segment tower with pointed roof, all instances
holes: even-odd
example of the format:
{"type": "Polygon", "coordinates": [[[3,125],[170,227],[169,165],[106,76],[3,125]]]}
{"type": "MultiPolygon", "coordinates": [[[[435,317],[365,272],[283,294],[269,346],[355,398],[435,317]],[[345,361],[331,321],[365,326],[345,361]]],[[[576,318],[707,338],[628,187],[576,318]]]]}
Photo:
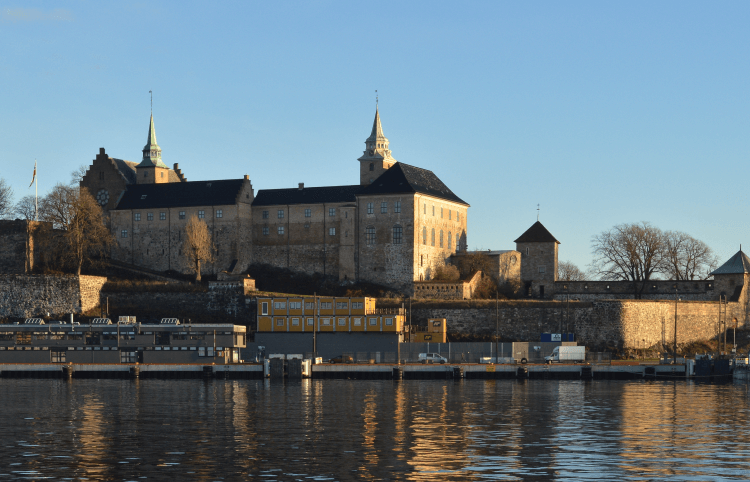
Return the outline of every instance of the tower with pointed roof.
{"type": "Polygon", "coordinates": [[[391,155],[391,151],[389,148],[389,141],[383,133],[378,107],[376,105],[376,112],[371,133],[365,142],[366,148],[363,154],[358,160],[360,163],[360,185],[367,185],[371,183],[397,162],[391,155]]]}
{"type": "Polygon", "coordinates": [[[711,273],[714,278],[714,290],[717,295],[724,296],[727,301],[746,301],[747,295],[744,288],[750,284],[750,259],[741,249],[722,265],[711,273]]]}
{"type": "Polygon", "coordinates": [[[169,168],[162,162],[161,155],[161,149],[157,143],[154,125],[153,114],[151,114],[150,123],[147,142],[142,151],[143,153],[142,161],[136,167],[137,177],[136,184],[142,184],[165,183],[169,182],[169,168]]]}
{"type": "Polygon", "coordinates": [[[554,293],[554,283],[557,279],[558,257],[558,246],[560,242],[537,220],[530,228],[514,241],[517,249],[521,254],[521,278],[526,294],[531,297],[540,298],[551,297],[554,293]]]}

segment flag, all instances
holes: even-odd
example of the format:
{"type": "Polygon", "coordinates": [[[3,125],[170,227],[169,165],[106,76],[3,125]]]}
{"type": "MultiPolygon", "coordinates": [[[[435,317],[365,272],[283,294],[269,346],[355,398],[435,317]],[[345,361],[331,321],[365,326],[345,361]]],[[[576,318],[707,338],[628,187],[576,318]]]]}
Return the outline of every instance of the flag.
{"type": "Polygon", "coordinates": [[[33,174],[32,180],[30,185],[29,188],[33,185],[36,177],[36,159],[35,162],[33,174]]]}

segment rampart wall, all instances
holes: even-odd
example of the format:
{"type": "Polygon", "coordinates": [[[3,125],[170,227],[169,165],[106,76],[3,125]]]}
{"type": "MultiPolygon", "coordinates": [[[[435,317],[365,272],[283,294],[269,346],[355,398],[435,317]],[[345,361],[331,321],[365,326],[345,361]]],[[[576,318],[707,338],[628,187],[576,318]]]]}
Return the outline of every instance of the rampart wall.
{"type": "Polygon", "coordinates": [[[105,277],[65,275],[58,276],[38,275],[0,275],[0,317],[6,317],[25,318],[45,315],[49,313],[56,316],[61,316],[68,313],[81,313],[95,309],[99,304],[100,290],[106,281],[105,277]]]}

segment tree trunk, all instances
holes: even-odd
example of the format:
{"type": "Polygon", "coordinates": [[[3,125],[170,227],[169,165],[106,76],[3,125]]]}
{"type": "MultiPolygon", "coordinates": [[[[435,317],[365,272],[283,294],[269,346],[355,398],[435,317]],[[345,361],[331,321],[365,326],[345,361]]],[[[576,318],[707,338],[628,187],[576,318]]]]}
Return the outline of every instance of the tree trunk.
{"type": "Polygon", "coordinates": [[[196,259],[196,281],[199,282],[201,281],[201,276],[200,259],[196,259]]]}

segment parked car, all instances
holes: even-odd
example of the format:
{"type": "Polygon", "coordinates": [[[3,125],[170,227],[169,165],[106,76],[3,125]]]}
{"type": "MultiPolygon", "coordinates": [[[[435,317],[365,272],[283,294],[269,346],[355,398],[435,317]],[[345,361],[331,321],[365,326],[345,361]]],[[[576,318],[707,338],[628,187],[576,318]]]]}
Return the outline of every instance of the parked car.
{"type": "Polygon", "coordinates": [[[353,363],[353,357],[346,355],[342,354],[332,358],[329,361],[329,363],[353,363]]]}
{"type": "Polygon", "coordinates": [[[448,362],[447,358],[443,357],[436,353],[420,353],[418,356],[419,361],[423,363],[423,364],[428,363],[439,363],[444,364],[448,362]]]}

